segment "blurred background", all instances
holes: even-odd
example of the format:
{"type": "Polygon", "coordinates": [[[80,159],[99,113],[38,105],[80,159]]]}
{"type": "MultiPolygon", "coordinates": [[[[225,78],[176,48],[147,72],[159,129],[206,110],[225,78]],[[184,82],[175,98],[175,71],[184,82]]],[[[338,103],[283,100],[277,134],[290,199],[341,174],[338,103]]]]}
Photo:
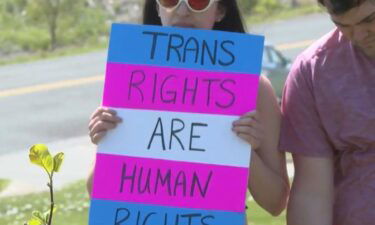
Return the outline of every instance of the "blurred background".
{"type": "MultiPolygon", "coordinates": [[[[31,213],[34,209],[47,210],[49,202],[46,184],[47,178],[42,171],[29,163],[28,150],[34,143],[46,143],[53,154],[61,151],[65,152],[66,157],[60,173],[55,176],[57,210],[54,225],[87,225],[89,201],[84,180],[91,166],[95,152],[95,146],[91,144],[87,134],[87,127],[90,115],[100,104],[105,68],[110,25],[114,22],[139,23],[143,0],[0,0],[0,223],[5,225],[22,224],[30,218],[31,213]]],[[[292,62],[299,53],[314,41],[334,27],[329,18],[314,0],[239,0],[240,7],[243,12],[249,33],[265,35],[266,45],[263,56],[262,74],[270,79],[279,98],[281,98],[283,86],[292,62]]],[[[250,196],[247,200],[249,205],[249,225],[285,225],[285,213],[275,218],[260,209],[250,196]]],[[[288,169],[291,181],[293,176],[293,165],[288,155],[288,169]]]]}

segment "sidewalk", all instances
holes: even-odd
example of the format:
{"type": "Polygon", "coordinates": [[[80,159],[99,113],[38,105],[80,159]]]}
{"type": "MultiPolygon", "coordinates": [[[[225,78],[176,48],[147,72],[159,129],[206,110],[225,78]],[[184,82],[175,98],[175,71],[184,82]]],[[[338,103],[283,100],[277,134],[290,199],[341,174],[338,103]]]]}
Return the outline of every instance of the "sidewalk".
{"type": "MultiPolygon", "coordinates": [[[[48,179],[46,172],[40,167],[30,163],[27,150],[0,156],[0,163],[1,167],[0,172],[0,178],[10,180],[11,182],[7,188],[0,193],[0,198],[3,197],[33,193],[37,192],[48,191],[47,185],[48,179]]],[[[58,189],[78,180],[86,178],[92,166],[96,150],[96,146],[92,144],[87,136],[46,144],[48,147],[51,154],[54,155],[60,152],[64,152],[65,158],[60,171],[54,175],[54,185],[56,189],[58,189]]],[[[294,167],[292,163],[288,161],[287,166],[289,178],[294,176],[294,167]]]]}
{"type": "MultiPolygon", "coordinates": [[[[0,156],[0,163],[1,167],[0,172],[0,178],[12,181],[4,191],[0,193],[0,197],[12,196],[44,191],[48,191],[48,187],[46,185],[48,181],[48,177],[45,171],[39,166],[30,163],[28,148],[24,151],[19,151],[15,153],[0,156]]],[[[65,158],[60,171],[54,175],[54,185],[56,189],[60,188],[75,181],[86,178],[91,167],[95,154],[96,146],[91,143],[87,135],[85,136],[47,144],[48,147],[51,154],[54,155],[60,152],[64,152],[65,158]]]]}

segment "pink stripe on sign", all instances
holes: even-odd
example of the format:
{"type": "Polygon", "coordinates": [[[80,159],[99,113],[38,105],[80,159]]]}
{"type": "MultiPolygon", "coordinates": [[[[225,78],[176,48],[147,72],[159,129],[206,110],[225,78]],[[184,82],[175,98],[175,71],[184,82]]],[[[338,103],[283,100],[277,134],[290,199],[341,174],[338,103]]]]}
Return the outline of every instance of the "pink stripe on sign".
{"type": "Polygon", "coordinates": [[[220,210],[238,212],[244,212],[248,173],[248,169],[239,167],[222,166],[207,164],[192,163],[173,161],[110,155],[104,154],[97,154],[92,197],[95,199],[132,202],[175,207],[211,210],[220,210]]]}
{"type": "Polygon", "coordinates": [[[153,66],[108,63],[107,68],[103,101],[103,106],[121,108],[159,110],[179,112],[187,112],[230,115],[241,115],[255,109],[258,90],[259,75],[217,72],[157,67],[153,66]]]}

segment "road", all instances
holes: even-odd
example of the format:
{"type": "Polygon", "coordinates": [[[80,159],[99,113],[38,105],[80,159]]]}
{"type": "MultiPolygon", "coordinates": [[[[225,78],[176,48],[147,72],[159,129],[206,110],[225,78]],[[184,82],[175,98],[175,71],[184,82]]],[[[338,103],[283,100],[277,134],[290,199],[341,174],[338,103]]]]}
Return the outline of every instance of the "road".
{"type": "Polygon", "coordinates": [[[307,16],[299,17],[284,21],[277,21],[269,24],[265,24],[249,28],[250,32],[262,34],[266,36],[266,41],[275,45],[285,54],[288,58],[293,59],[304,49],[315,40],[334,28],[334,26],[330,19],[328,15],[324,14],[312,14],[307,16]]]}
{"type": "MultiPolygon", "coordinates": [[[[33,143],[52,143],[59,142],[64,146],[64,142],[81,137],[87,139],[87,127],[89,116],[100,103],[103,83],[103,75],[105,70],[106,52],[102,51],[83,55],[67,57],[30,63],[6,66],[0,67],[0,128],[0,155],[27,150],[33,143]]],[[[250,32],[266,35],[266,42],[275,44],[288,57],[292,59],[311,42],[334,27],[327,16],[322,14],[315,14],[286,21],[282,21],[251,27],[250,32]]]]}

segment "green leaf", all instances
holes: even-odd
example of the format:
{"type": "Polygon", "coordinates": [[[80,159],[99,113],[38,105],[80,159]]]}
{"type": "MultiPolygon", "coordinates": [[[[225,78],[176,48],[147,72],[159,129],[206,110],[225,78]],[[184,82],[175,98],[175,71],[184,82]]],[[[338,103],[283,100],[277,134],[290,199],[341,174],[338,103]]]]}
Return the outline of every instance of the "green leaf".
{"type": "Polygon", "coordinates": [[[38,211],[34,211],[32,214],[32,218],[28,221],[28,225],[42,225],[46,224],[44,222],[43,215],[38,211]]]}
{"type": "Polygon", "coordinates": [[[51,155],[49,154],[47,155],[43,155],[42,162],[47,171],[50,173],[53,171],[54,167],[54,161],[51,155]]]}
{"type": "MultiPolygon", "coordinates": [[[[48,210],[44,212],[44,220],[47,225],[48,223],[48,222],[50,214],[50,210],[48,210]]],[[[57,206],[55,205],[53,210],[53,214],[54,214],[57,208],[57,206]]]]}
{"type": "Polygon", "coordinates": [[[59,172],[61,165],[64,159],[64,153],[60,152],[61,153],[56,154],[53,159],[54,159],[54,169],[52,169],[56,172],[59,172]]]}
{"type": "Polygon", "coordinates": [[[44,225],[44,222],[37,218],[32,218],[28,221],[28,225],[44,225]]]}
{"type": "Polygon", "coordinates": [[[39,211],[33,211],[32,214],[33,217],[38,218],[41,220],[43,220],[43,216],[41,212],[39,211]]]}
{"type": "Polygon", "coordinates": [[[42,144],[36,144],[31,147],[29,151],[29,158],[31,163],[38,165],[44,168],[42,160],[43,156],[49,154],[47,146],[46,146],[42,144]]]}
{"type": "Polygon", "coordinates": [[[29,157],[31,162],[44,168],[50,173],[53,171],[54,165],[54,161],[51,155],[48,150],[48,148],[46,145],[42,144],[37,144],[33,146],[30,149],[29,157]]]}

